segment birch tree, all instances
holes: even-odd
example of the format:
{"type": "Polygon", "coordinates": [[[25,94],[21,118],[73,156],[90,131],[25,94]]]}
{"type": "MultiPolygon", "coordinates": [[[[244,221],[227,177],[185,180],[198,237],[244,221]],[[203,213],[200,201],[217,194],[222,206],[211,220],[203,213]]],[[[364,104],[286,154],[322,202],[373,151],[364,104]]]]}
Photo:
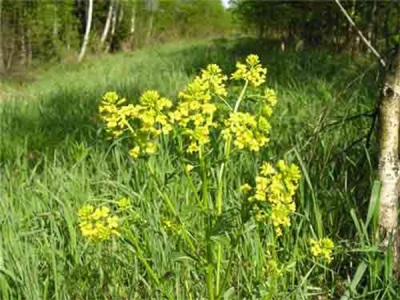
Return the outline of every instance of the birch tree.
{"type": "Polygon", "coordinates": [[[100,44],[103,46],[107,38],[110,27],[111,21],[113,15],[114,7],[114,1],[116,0],[110,0],[110,3],[109,8],[105,25],[100,41],[100,44]]]}
{"type": "Polygon", "coordinates": [[[386,75],[383,89],[381,95],[379,106],[379,120],[380,124],[379,141],[379,175],[382,185],[380,196],[380,207],[379,226],[384,248],[392,245],[394,264],[399,274],[400,272],[399,257],[398,214],[399,182],[399,169],[400,165],[399,158],[399,136],[400,124],[399,120],[400,114],[400,51],[398,50],[394,56],[393,61],[386,75]]]}
{"type": "Polygon", "coordinates": [[[88,0],[88,8],[86,26],[84,38],[80,52],[78,59],[78,63],[82,61],[86,51],[87,46],[89,41],[89,37],[90,33],[92,20],[93,6],[93,0],[88,0]]]}

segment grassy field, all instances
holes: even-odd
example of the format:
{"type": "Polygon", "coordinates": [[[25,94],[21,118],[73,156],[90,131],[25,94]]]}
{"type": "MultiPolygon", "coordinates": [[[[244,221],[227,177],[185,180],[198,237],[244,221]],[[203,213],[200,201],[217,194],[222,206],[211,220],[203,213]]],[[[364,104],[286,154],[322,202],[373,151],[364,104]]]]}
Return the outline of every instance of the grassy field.
{"type": "MultiPolygon", "coordinates": [[[[370,132],[378,91],[375,68],[366,60],[354,60],[347,56],[320,51],[295,52],[291,51],[281,52],[273,42],[242,40],[222,40],[177,44],[91,59],[82,65],[56,66],[36,74],[33,82],[17,85],[6,82],[6,92],[0,105],[0,210],[0,299],[161,299],[168,293],[174,299],[208,299],[205,264],[196,259],[179,237],[165,230],[164,219],[171,217],[162,198],[164,192],[168,194],[174,208],[193,234],[189,237],[201,254],[205,246],[203,233],[198,231],[203,223],[203,215],[195,203],[193,191],[176,168],[177,154],[172,152],[167,144],[159,154],[146,160],[131,160],[124,145],[107,141],[98,114],[98,107],[104,92],[114,91],[134,102],[144,90],[154,89],[173,100],[190,79],[209,63],[218,63],[227,74],[234,71],[236,62],[251,53],[257,53],[268,70],[267,85],[277,91],[279,100],[271,121],[271,140],[266,149],[257,155],[237,155],[234,163],[227,164],[226,183],[222,196],[228,212],[240,202],[238,187],[253,176],[261,160],[276,161],[283,158],[300,166],[302,176],[296,196],[296,212],[291,216],[292,224],[278,239],[268,227],[261,232],[253,224],[247,225],[231,259],[224,253],[221,260],[222,271],[231,263],[229,280],[216,296],[222,299],[359,299],[396,299],[399,287],[391,278],[390,255],[381,251],[375,241],[377,184],[373,182],[376,152],[375,131],[370,132]],[[133,201],[129,211],[130,231],[141,246],[140,250],[122,236],[100,244],[89,243],[80,235],[76,213],[81,205],[107,203],[111,206],[123,196],[133,201]],[[319,261],[310,254],[309,238],[330,237],[335,243],[333,260],[330,264],[319,261]],[[153,277],[145,264],[157,273],[153,277]],[[149,173],[149,165],[153,167],[154,174],[149,173]],[[271,267],[270,261],[276,262],[276,268],[271,267]]],[[[229,228],[215,235],[216,244],[229,245],[229,228]]],[[[217,188],[212,170],[210,176],[210,198],[217,188]]],[[[193,172],[195,191],[204,180],[193,172]]],[[[227,226],[236,227],[235,215],[227,226]]]]}

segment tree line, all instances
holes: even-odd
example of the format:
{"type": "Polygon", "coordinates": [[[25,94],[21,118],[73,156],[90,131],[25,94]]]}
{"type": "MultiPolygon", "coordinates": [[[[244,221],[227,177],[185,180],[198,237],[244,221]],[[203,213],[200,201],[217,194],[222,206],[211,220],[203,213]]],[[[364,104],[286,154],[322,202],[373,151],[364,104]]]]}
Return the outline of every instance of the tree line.
{"type": "MultiPolygon", "coordinates": [[[[290,1],[264,0],[260,1],[248,0],[231,0],[232,6],[237,20],[246,25],[246,30],[255,34],[260,38],[273,37],[282,40],[282,47],[286,47],[291,45],[299,47],[328,47],[332,50],[341,51],[350,51],[354,54],[367,50],[365,45],[361,41],[356,29],[347,21],[335,0],[325,1],[306,0],[302,1],[290,1]]],[[[400,34],[400,1],[396,0],[379,1],[375,0],[367,1],[352,0],[340,2],[356,25],[358,30],[363,33],[371,43],[384,54],[391,50],[399,42],[400,34]]]]}
{"type": "Polygon", "coordinates": [[[95,53],[135,49],[150,44],[184,38],[200,38],[223,35],[229,27],[229,14],[225,9],[220,1],[210,0],[54,0],[32,0],[28,1],[0,0],[0,72],[2,73],[20,66],[28,66],[36,62],[58,61],[66,57],[71,56],[81,60],[87,52],[95,53]]]}

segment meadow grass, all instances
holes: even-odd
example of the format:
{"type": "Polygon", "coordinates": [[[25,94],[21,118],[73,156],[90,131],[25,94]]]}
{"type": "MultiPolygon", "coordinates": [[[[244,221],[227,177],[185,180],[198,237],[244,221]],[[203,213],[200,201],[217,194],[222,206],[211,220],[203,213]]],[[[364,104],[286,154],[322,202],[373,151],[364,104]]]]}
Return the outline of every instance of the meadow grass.
{"type": "MultiPolygon", "coordinates": [[[[163,299],[160,290],[146,271],[133,246],[126,241],[117,241],[94,247],[83,240],[77,229],[76,211],[86,203],[111,203],[120,197],[130,197],[136,215],[133,225],[140,239],[147,262],[156,270],[162,284],[175,299],[206,299],[207,295],[204,280],[204,273],[173,237],[166,235],[161,225],[167,211],[157,189],[165,188],[185,223],[194,228],[201,222],[201,215],[191,203],[191,191],[174,166],[175,155],[167,149],[149,160],[162,187],[149,178],[148,166],[142,161],[133,162],[122,146],[105,140],[97,109],[102,95],[113,89],[134,103],[143,90],[154,89],[174,100],[177,94],[198,71],[209,63],[216,63],[229,73],[235,69],[235,61],[256,52],[268,69],[268,85],[277,91],[279,102],[272,118],[271,142],[261,155],[241,157],[227,169],[227,186],[223,193],[229,204],[241,201],[236,187],[247,181],[261,159],[277,160],[283,157],[299,165],[303,174],[296,200],[296,209],[290,229],[278,240],[270,233],[264,242],[253,228],[245,228],[241,245],[236,249],[231,278],[226,287],[223,299],[397,299],[398,285],[392,280],[390,255],[380,250],[375,238],[379,184],[373,182],[376,159],[376,131],[370,132],[378,91],[375,68],[371,68],[368,60],[354,61],[348,56],[319,51],[296,52],[289,50],[282,53],[273,42],[242,39],[173,44],[89,60],[82,65],[55,66],[37,75],[36,80],[19,89],[11,87],[0,107],[0,196],[0,237],[0,299],[163,299]],[[328,265],[320,264],[310,256],[309,238],[329,236],[336,244],[334,261],[328,265]],[[265,269],[269,260],[275,260],[283,270],[280,275],[271,271],[266,276],[265,269]]],[[[192,238],[201,240],[201,232],[192,238]]]]}

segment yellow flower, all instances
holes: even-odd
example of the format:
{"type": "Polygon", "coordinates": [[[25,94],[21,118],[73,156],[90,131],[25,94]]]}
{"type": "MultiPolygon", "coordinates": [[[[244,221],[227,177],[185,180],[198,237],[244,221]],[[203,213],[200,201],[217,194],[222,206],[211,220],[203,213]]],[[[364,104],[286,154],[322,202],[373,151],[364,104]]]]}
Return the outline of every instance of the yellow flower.
{"type": "Polygon", "coordinates": [[[225,128],[222,132],[223,139],[233,139],[233,143],[238,149],[242,149],[247,148],[252,151],[256,152],[260,151],[260,148],[265,146],[269,140],[267,136],[269,132],[269,128],[263,127],[259,125],[261,124],[257,120],[255,116],[249,113],[235,112],[230,114],[229,118],[225,122],[225,128]]]}
{"type": "Polygon", "coordinates": [[[147,154],[154,154],[157,150],[157,145],[155,143],[149,142],[146,145],[146,146],[145,150],[147,154]]]}
{"type": "Polygon", "coordinates": [[[95,220],[99,220],[100,218],[104,218],[108,216],[110,212],[110,209],[107,207],[103,206],[99,208],[98,208],[92,213],[91,218],[93,218],[95,220]]]}
{"type": "Polygon", "coordinates": [[[260,175],[256,177],[256,184],[253,195],[248,198],[248,201],[253,204],[253,213],[256,221],[261,222],[268,218],[274,227],[276,235],[279,236],[282,234],[282,228],[289,227],[290,225],[290,216],[295,210],[295,204],[293,198],[298,186],[298,182],[301,176],[298,167],[294,165],[288,165],[281,159],[277,164],[275,168],[268,162],[263,163],[260,169],[260,175]]]}
{"type": "Polygon", "coordinates": [[[106,240],[110,238],[114,235],[118,236],[120,235],[117,229],[119,225],[118,222],[118,218],[115,216],[110,216],[110,210],[107,206],[102,206],[95,209],[93,206],[87,205],[84,206],[78,211],[79,227],[83,237],[87,238],[89,241],[100,242],[106,240]]]}
{"type": "Polygon", "coordinates": [[[268,175],[276,173],[275,172],[275,170],[270,163],[266,162],[261,166],[260,170],[260,174],[264,176],[268,176],[268,175]]]}
{"type": "Polygon", "coordinates": [[[78,217],[84,219],[84,218],[88,218],[93,212],[94,211],[94,207],[91,205],[86,205],[82,207],[78,212],[78,217]]]}
{"type": "Polygon", "coordinates": [[[257,87],[264,83],[266,79],[266,75],[267,71],[266,68],[262,68],[258,55],[250,54],[246,59],[246,64],[238,63],[236,65],[237,70],[230,77],[235,80],[244,80],[248,82],[255,87],[257,87]]]}
{"type": "Polygon", "coordinates": [[[187,150],[188,153],[198,152],[199,151],[199,147],[198,147],[197,143],[194,142],[190,144],[187,150]]]}
{"type": "Polygon", "coordinates": [[[117,202],[118,207],[121,209],[123,209],[129,206],[130,204],[130,200],[128,198],[124,197],[120,199],[117,202]]]}
{"type": "Polygon", "coordinates": [[[136,158],[135,159],[139,157],[140,151],[140,147],[138,146],[136,146],[130,150],[129,149],[129,154],[132,158],[136,158]]]}
{"type": "Polygon", "coordinates": [[[313,256],[317,258],[321,258],[327,262],[328,263],[329,263],[333,260],[332,253],[334,248],[334,244],[332,240],[328,238],[323,238],[319,240],[313,239],[315,238],[310,238],[309,242],[310,244],[310,251],[313,256]]]}
{"type": "Polygon", "coordinates": [[[247,193],[251,191],[252,189],[252,188],[249,184],[245,183],[247,184],[243,184],[240,188],[240,189],[243,193],[247,193]]]}
{"type": "Polygon", "coordinates": [[[112,217],[108,217],[107,220],[107,224],[108,228],[113,229],[118,228],[118,217],[114,216],[112,217]]]}
{"type": "Polygon", "coordinates": [[[189,164],[185,166],[185,171],[189,173],[190,172],[192,171],[194,167],[191,165],[189,164]]]}

